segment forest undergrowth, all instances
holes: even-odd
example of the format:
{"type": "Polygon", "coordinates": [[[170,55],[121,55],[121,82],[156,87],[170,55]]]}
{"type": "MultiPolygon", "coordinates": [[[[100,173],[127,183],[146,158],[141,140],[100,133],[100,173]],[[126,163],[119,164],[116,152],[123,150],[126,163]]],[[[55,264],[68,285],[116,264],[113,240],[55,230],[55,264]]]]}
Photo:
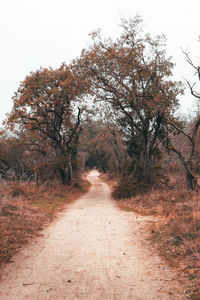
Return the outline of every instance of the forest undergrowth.
{"type": "Polygon", "coordinates": [[[12,257],[19,252],[19,250],[33,238],[37,236],[41,235],[41,230],[47,226],[50,222],[56,218],[57,213],[65,208],[82,194],[86,193],[90,185],[86,178],[82,178],[77,185],[75,182],[71,187],[67,187],[55,181],[50,181],[40,185],[34,183],[20,182],[16,183],[7,181],[0,185],[0,263],[0,267],[4,264],[12,261],[12,257]]]}

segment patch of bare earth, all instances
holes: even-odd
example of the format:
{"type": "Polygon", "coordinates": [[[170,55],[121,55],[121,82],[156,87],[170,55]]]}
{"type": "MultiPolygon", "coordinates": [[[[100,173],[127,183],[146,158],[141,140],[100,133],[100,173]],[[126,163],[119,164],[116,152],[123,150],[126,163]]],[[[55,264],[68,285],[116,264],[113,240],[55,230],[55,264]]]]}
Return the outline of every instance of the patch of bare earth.
{"type": "Polygon", "coordinates": [[[158,255],[148,240],[149,235],[149,226],[155,221],[155,217],[138,216],[132,213],[119,210],[111,198],[110,188],[99,179],[97,170],[89,174],[88,178],[92,185],[88,193],[70,205],[66,211],[61,212],[59,217],[49,227],[42,231],[42,237],[38,237],[28,246],[23,249],[18,255],[14,257],[13,262],[4,268],[0,285],[0,300],[31,299],[42,300],[46,299],[93,300],[124,300],[128,299],[141,300],[150,300],[186,299],[184,281],[180,276],[177,280],[176,270],[171,269],[158,255]]]}

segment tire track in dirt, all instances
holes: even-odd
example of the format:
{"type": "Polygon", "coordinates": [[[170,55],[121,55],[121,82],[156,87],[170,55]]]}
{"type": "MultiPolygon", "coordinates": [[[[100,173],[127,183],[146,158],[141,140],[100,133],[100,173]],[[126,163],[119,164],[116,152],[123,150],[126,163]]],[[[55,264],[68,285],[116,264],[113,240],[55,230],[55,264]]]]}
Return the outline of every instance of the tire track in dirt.
{"type": "Polygon", "coordinates": [[[44,236],[35,240],[15,257],[13,262],[5,267],[0,285],[0,300],[43,300],[47,299],[90,300],[151,300],[186,299],[183,292],[184,288],[176,279],[176,274],[167,266],[161,260],[148,245],[145,239],[147,226],[151,219],[143,217],[138,218],[132,213],[121,211],[117,208],[111,198],[109,187],[98,178],[99,172],[93,171],[87,176],[92,184],[89,192],[79,199],[63,212],[55,222],[42,232],[44,236]]]}

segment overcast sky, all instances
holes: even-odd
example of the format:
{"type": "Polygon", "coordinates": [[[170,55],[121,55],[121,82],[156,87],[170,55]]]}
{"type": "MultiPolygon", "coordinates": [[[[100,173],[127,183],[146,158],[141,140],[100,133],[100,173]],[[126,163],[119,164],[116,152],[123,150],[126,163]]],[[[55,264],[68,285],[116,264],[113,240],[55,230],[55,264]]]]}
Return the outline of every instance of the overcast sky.
{"type": "MultiPolygon", "coordinates": [[[[192,81],[194,78],[194,73],[186,63],[181,52],[181,48],[188,48],[195,63],[200,64],[200,42],[197,41],[200,34],[200,20],[199,16],[200,8],[200,0],[170,0],[166,1],[156,0],[71,0],[73,1],[62,0],[0,0],[0,38],[1,44],[0,53],[0,124],[5,117],[5,113],[11,111],[12,103],[11,97],[18,87],[20,82],[31,72],[43,67],[59,67],[62,62],[68,62],[79,55],[82,49],[88,45],[90,40],[88,33],[98,28],[102,28],[103,33],[107,36],[117,37],[120,33],[120,29],[119,25],[121,17],[133,17],[137,14],[141,15],[144,20],[145,30],[153,35],[158,34],[166,34],[168,40],[167,45],[169,55],[172,55],[173,60],[176,64],[175,73],[176,79],[180,80],[184,77],[192,81]]],[[[182,111],[192,110],[194,106],[193,98],[188,94],[181,98],[182,111]]]]}

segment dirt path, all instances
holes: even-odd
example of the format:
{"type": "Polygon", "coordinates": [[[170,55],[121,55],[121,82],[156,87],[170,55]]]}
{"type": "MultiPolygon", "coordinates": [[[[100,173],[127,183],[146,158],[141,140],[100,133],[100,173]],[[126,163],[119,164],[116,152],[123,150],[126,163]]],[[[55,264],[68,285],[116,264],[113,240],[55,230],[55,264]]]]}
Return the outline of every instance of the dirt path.
{"type": "Polygon", "coordinates": [[[65,299],[74,300],[78,299],[87,300],[148,300],[186,299],[183,292],[184,287],[177,283],[171,270],[161,262],[158,256],[154,254],[153,250],[148,248],[144,237],[146,225],[151,219],[143,217],[139,218],[123,211],[119,211],[111,200],[109,187],[98,179],[98,171],[92,171],[88,177],[92,184],[91,190],[64,212],[60,216],[50,227],[43,231],[43,236],[24,249],[19,255],[15,257],[14,261],[5,268],[0,286],[0,300],[37,300],[54,299],[58,300],[65,299]]]}

